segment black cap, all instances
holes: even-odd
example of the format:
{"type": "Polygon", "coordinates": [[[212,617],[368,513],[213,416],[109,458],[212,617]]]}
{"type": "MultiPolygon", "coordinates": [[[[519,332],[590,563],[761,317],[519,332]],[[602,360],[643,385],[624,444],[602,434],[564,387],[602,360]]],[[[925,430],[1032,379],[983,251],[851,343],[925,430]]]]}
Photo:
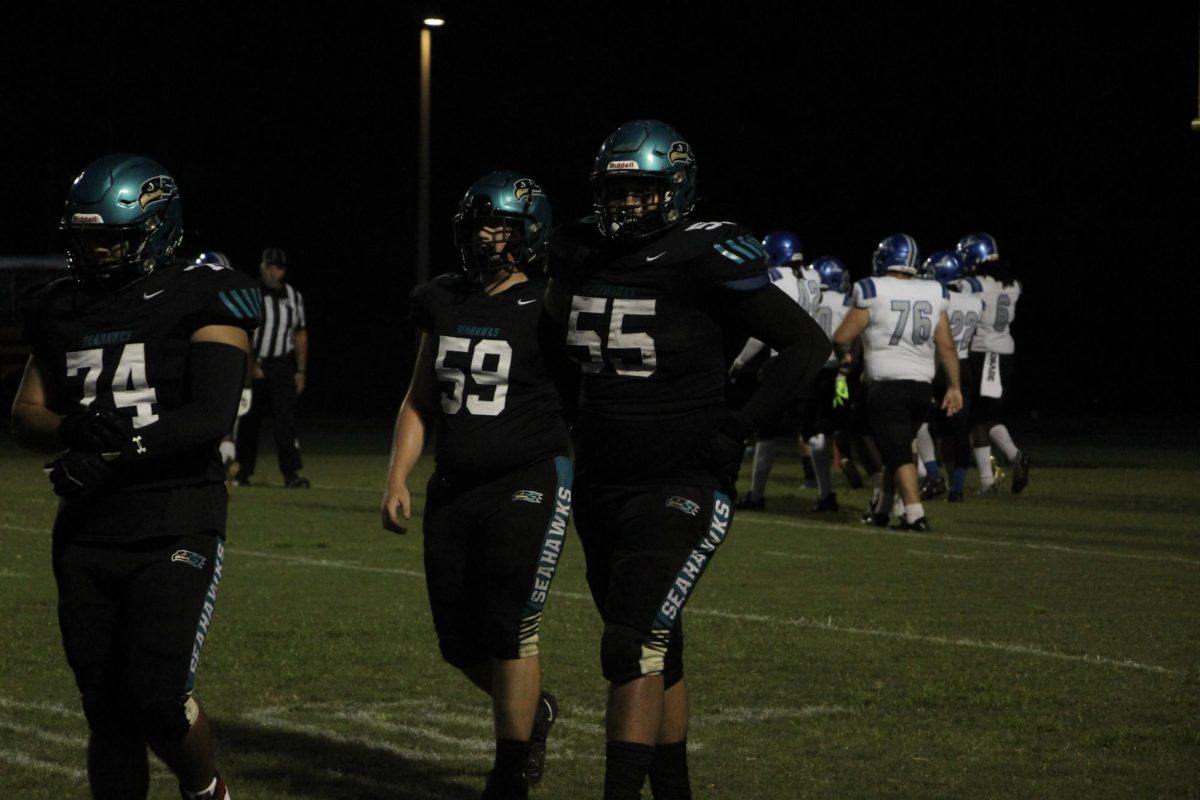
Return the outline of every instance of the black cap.
{"type": "Polygon", "coordinates": [[[280,248],[276,247],[272,247],[264,250],[261,261],[264,264],[276,265],[282,267],[286,267],[287,263],[286,253],[280,248]]]}

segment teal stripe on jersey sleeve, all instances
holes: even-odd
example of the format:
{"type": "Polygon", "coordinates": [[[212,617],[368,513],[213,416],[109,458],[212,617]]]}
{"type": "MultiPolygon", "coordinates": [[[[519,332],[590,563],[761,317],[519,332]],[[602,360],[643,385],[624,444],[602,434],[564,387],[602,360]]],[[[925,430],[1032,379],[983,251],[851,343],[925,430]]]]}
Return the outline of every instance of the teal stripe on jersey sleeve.
{"type": "Polygon", "coordinates": [[[727,250],[720,244],[714,244],[713,249],[721,255],[739,264],[744,263],[745,259],[727,250]]]}
{"type": "Polygon", "coordinates": [[[239,319],[253,318],[254,316],[252,309],[246,302],[236,291],[231,291],[227,293],[222,291],[222,296],[228,296],[241,312],[238,316],[239,319]]]}
{"type": "Polygon", "coordinates": [[[240,319],[244,318],[244,312],[233,303],[223,290],[217,294],[219,298],[236,318],[240,319]]]}
{"type": "Polygon", "coordinates": [[[753,260],[757,257],[754,251],[746,246],[745,243],[737,240],[728,240],[723,244],[730,249],[735,251],[745,259],[749,260],[753,260]]]}

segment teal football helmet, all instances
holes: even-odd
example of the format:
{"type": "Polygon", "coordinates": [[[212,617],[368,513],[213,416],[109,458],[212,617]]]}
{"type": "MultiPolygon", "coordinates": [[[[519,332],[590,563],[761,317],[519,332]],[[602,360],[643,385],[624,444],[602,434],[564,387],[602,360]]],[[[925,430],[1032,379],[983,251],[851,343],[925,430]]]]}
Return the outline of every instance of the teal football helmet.
{"type": "Polygon", "coordinates": [[[129,154],[114,154],[95,160],[77,177],[69,191],[61,226],[66,236],[68,266],[79,285],[91,294],[113,291],[141,279],[170,262],[183,237],[181,200],[175,180],[162,165],[146,157],[129,154]]]}
{"type": "Polygon", "coordinates": [[[591,176],[593,200],[602,234],[611,238],[637,238],[647,236],[684,222],[691,214],[697,198],[697,164],[691,146],[674,128],[657,120],[639,120],[623,124],[603,142],[595,159],[591,176]]]}
{"type": "Polygon", "coordinates": [[[552,225],[552,214],[549,200],[540,186],[532,179],[514,171],[494,171],[484,175],[474,182],[460,201],[458,211],[453,220],[455,242],[461,253],[463,268],[472,280],[479,280],[502,269],[517,269],[528,272],[530,267],[538,266],[544,257],[552,225]],[[503,230],[503,247],[496,248],[497,238],[482,239],[480,233],[484,227],[503,230]]]}

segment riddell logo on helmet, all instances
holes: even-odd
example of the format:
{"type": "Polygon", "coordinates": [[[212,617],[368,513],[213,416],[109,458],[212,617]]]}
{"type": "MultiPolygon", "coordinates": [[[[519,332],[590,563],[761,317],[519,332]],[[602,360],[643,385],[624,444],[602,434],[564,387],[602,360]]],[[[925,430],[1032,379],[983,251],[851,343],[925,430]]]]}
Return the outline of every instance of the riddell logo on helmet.
{"type": "Polygon", "coordinates": [[[74,213],[71,218],[71,225],[81,225],[104,224],[104,220],[101,215],[92,213],[74,213]]]}
{"type": "Polygon", "coordinates": [[[694,159],[689,146],[686,142],[680,141],[672,143],[668,158],[671,163],[692,163],[694,159]]]}
{"type": "Polygon", "coordinates": [[[610,171],[615,170],[636,170],[640,167],[637,161],[627,160],[625,161],[610,161],[607,165],[606,169],[610,171]]]}
{"type": "Polygon", "coordinates": [[[536,182],[527,178],[517,181],[514,187],[514,194],[517,199],[522,201],[531,200],[535,197],[544,196],[542,189],[536,182]]]}

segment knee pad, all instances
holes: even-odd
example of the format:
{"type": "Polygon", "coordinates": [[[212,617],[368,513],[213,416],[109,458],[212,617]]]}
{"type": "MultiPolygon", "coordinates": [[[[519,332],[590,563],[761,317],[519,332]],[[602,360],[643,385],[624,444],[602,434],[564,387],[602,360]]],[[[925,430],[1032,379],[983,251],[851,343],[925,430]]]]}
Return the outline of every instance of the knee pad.
{"type": "Polygon", "coordinates": [[[97,689],[85,691],[81,697],[83,711],[90,731],[102,735],[125,736],[141,733],[141,720],[132,697],[122,693],[97,689]]]}
{"type": "Polygon", "coordinates": [[[460,670],[464,670],[476,666],[484,661],[487,656],[480,648],[468,645],[457,637],[439,638],[439,649],[444,660],[452,666],[460,670]]]}
{"type": "Polygon", "coordinates": [[[147,738],[159,741],[178,741],[187,735],[199,714],[199,706],[190,695],[167,698],[152,701],[141,711],[147,738]]]}
{"type": "Polygon", "coordinates": [[[601,664],[604,677],[611,683],[619,685],[641,677],[664,673],[671,631],[656,629],[647,634],[629,627],[610,623],[605,626],[601,644],[601,664]]]}

